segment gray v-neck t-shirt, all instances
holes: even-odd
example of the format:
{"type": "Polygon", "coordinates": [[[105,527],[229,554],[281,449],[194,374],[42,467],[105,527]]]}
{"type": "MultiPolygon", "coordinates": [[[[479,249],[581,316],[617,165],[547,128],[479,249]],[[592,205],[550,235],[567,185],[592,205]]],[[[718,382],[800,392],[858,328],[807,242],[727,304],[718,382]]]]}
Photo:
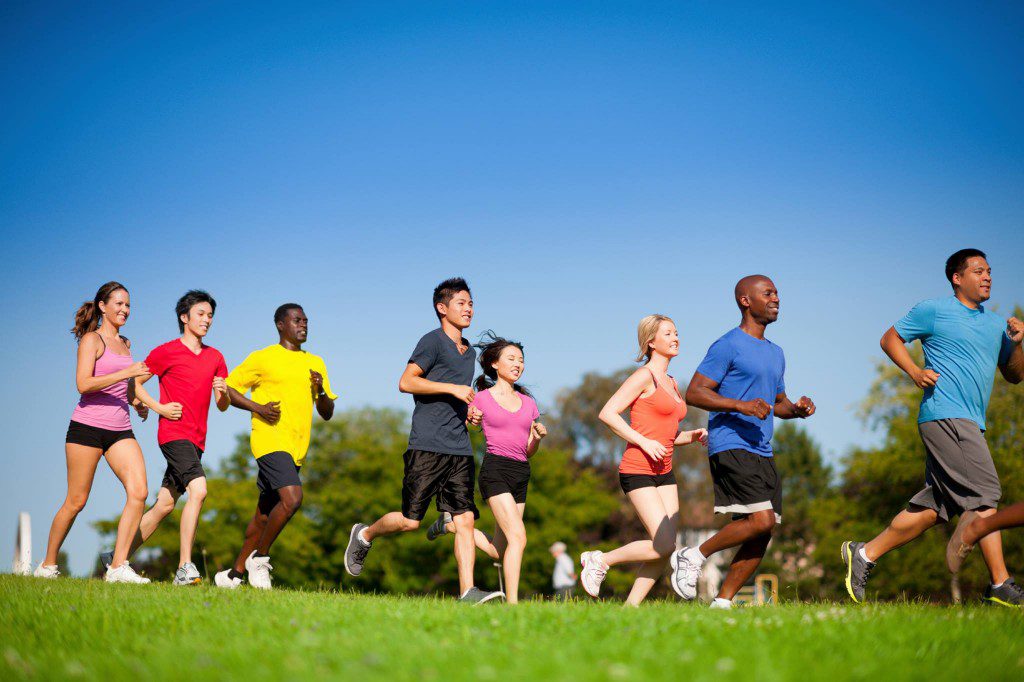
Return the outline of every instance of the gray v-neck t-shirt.
{"type": "MultiPolygon", "coordinates": [[[[472,456],[473,452],[466,424],[468,405],[450,395],[413,395],[415,404],[408,448],[442,454],[472,456]]],[[[466,385],[471,385],[474,373],[475,349],[471,346],[463,353],[459,352],[457,345],[439,328],[423,335],[408,361],[423,369],[425,379],[436,382],[466,385]]]]}

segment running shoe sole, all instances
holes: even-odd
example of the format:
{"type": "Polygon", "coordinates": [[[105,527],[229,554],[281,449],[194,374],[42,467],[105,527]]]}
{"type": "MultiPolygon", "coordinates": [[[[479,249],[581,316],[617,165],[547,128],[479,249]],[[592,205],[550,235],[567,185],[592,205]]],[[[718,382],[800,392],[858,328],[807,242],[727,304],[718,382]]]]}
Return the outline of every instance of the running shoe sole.
{"type": "MultiPolygon", "coordinates": [[[[349,547],[355,542],[359,542],[359,540],[356,536],[361,524],[353,524],[350,534],[349,547]]],[[[353,572],[349,565],[347,548],[344,557],[345,571],[351,576],[358,577],[358,573],[353,572]]]]}
{"type": "Polygon", "coordinates": [[[967,545],[963,543],[962,537],[963,531],[968,524],[978,517],[977,511],[966,511],[960,517],[946,549],[946,561],[948,570],[954,574],[958,573],[961,567],[963,562],[973,549],[975,545],[967,545]]]}
{"type": "Polygon", "coordinates": [[[683,550],[676,550],[670,556],[670,566],[672,570],[672,575],[670,581],[671,586],[673,590],[681,599],[685,599],[681,589],[678,585],[674,575],[679,571],[678,563],[678,559],[683,550]]]}
{"type": "Polygon", "coordinates": [[[852,577],[853,557],[850,548],[852,541],[845,541],[841,547],[841,555],[846,567],[845,587],[851,599],[856,603],[862,603],[857,598],[854,593],[852,585],[852,577]]]}

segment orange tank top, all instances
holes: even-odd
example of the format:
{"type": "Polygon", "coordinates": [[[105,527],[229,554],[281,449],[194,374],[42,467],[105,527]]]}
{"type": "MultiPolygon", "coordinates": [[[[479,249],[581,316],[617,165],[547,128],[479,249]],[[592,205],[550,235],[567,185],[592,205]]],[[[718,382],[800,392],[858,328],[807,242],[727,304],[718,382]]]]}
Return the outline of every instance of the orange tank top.
{"type": "Polygon", "coordinates": [[[686,415],[686,404],[681,398],[675,381],[670,376],[671,386],[660,384],[651,372],[655,385],[655,390],[650,396],[637,398],[631,406],[630,424],[633,429],[644,436],[658,441],[666,447],[668,453],[662,460],[653,460],[636,445],[630,444],[625,451],[620,463],[619,472],[625,474],[661,475],[672,471],[672,454],[680,423],[686,415]]]}

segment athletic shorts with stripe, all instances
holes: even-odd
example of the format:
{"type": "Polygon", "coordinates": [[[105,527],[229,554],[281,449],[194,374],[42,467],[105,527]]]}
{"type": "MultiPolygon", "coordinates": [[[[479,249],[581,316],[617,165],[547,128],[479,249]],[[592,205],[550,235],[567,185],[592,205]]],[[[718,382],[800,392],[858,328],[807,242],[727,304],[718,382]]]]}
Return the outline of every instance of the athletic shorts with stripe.
{"type": "Polygon", "coordinates": [[[782,523],[782,491],[780,478],[773,458],[738,449],[732,449],[713,454],[708,458],[714,486],[715,513],[733,514],[735,519],[759,511],[774,510],[776,523],[782,523]]]}

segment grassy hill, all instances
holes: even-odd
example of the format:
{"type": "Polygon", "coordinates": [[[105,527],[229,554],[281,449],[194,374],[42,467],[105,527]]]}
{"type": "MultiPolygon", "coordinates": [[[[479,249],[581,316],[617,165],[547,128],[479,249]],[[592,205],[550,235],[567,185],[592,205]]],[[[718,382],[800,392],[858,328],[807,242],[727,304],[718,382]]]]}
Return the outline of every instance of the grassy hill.
{"type": "Polygon", "coordinates": [[[979,606],[949,607],[920,604],[849,605],[845,604],[787,605],[716,612],[694,603],[654,602],[639,609],[588,601],[467,607],[452,600],[323,592],[220,590],[211,587],[181,588],[165,584],[142,586],[107,585],[97,580],[63,579],[52,581],[0,575],[0,679],[270,679],[323,678],[454,681],[512,679],[680,680],[957,679],[967,676],[985,680],[1024,679],[1024,613],[979,606]]]}

